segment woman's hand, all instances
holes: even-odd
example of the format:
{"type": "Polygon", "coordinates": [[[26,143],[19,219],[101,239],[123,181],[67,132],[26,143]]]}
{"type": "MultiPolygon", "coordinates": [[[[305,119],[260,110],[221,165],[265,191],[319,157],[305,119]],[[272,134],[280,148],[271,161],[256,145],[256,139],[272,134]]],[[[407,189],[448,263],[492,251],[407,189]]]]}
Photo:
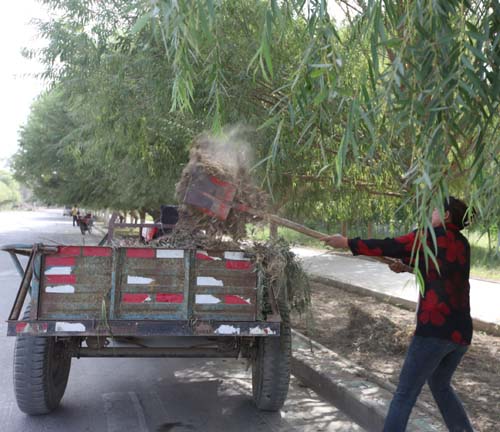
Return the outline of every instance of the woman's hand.
{"type": "Polygon", "coordinates": [[[339,234],[336,234],[332,236],[327,236],[320,239],[320,241],[324,242],[328,245],[334,248],[336,248],[343,249],[348,248],[348,241],[347,237],[345,237],[339,234]]]}
{"type": "Polygon", "coordinates": [[[393,263],[389,264],[389,269],[396,273],[408,272],[412,273],[413,269],[409,266],[405,264],[400,260],[395,260],[393,263]]]}

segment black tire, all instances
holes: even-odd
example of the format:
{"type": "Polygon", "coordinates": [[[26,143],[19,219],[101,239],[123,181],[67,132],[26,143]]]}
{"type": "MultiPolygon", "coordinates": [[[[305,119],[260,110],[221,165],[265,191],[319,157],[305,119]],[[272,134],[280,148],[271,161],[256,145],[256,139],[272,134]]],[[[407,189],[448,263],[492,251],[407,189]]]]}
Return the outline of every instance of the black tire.
{"type": "Polygon", "coordinates": [[[71,356],[68,351],[66,343],[53,337],[23,336],[16,336],[14,355],[14,390],[17,403],[20,410],[29,415],[41,415],[49,413],[58,407],[66,389],[71,365],[71,356]]]}
{"type": "Polygon", "coordinates": [[[85,235],[85,228],[83,224],[81,222],[80,225],[80,230],[82,235],[85,235]]]}
{"type": "Polygon", "coordinates": [[[289,385],[291,369],[292,340],[290,323],[288,311],[282,311],[281,316],[282,320],[279,337],[260,337],[256,339],[256,344],[252,366],[252,379],[253,399],[258,409],[266,411],[277,411],[281,409],[286,399],[289,385]]]}

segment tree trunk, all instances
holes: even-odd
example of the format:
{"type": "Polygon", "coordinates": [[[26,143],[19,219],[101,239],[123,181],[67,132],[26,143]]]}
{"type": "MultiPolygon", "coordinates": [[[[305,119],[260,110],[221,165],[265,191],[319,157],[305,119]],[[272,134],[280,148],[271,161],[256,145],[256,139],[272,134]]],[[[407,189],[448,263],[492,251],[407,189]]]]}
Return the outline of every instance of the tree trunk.
{"type": "Polygon", "coordinates": [[[347,236],[347,231],[348,229],[347,222],[345,221],[341,223],[341,232],[342,236],[348,237],[347,236]]]}
{"type": "Polygon", "coordinates": [[[278,237],[278,225],[275,223],[270,223],[270,237],[272,240],[276,240],[278,237]]]}
{"type": "Polygon", "coordinates": [[[487,230],[488,246],[488,255],[490,255],[492,251],[491,234],[491,232],[489,226],[487,230]]]}

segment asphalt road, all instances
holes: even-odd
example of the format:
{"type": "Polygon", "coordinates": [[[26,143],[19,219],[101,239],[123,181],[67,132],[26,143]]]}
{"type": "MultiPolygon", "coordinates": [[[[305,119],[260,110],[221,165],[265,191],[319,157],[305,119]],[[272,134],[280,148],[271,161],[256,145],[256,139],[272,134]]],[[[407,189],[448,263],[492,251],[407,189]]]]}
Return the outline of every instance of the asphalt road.
{"type": "MultiPolygon", "coordinates": [[[[334,407],[323,401],[313,392],[292,378],[288,399],[281,413],[267,413],[258,411],[252,404],[250,371],[246,371],[246,361],[229,360],[166,359],[73,359],[69,383],[60,407],[50,415],[30,418],[17,409],[12,384],[12,360],[15,338],[5,336],[7,318],[21,279],[7,254],[0,252],[0,395],[0,432],[81,432],[86,431],[127,432],[211,432],[326,431],[358,431],[362,430],[334,407]]],[[[68,217],[62,217],[62,210],[41,210],[33,212],[0,212],[0,244],[43,242],[47,244],[95,244],[101,239],[98,234],[83,237],[68,217]]]]}

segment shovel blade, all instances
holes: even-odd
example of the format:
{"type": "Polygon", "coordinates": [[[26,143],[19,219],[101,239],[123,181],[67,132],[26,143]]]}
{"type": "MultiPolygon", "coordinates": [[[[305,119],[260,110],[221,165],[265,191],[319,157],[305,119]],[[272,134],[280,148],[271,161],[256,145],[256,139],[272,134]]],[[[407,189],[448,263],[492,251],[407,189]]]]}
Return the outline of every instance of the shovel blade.
{"type": "Polygon", "coordinates": [[[226,220],[232,207],[232,202],[236,193],[236,187],[234,184],[221,180],[214,176],[206,173],[199,167],[192,173],[184,199],[184,203],[198,208],[204,213],[222,220],[226,220]]]}

